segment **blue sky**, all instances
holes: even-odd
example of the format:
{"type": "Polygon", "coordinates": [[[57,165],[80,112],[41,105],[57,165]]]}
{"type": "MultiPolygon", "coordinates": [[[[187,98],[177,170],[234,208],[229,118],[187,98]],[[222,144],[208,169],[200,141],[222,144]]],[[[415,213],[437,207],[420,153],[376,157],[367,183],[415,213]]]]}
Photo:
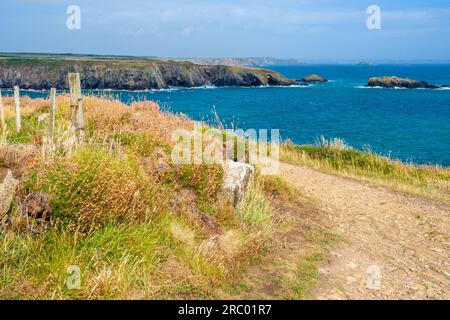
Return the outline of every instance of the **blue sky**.
{"type": "Polygon", "coordinates": [[[125,1],[105,0],[1,0],[0,7],[1,52],[21,52],[82,53],[182,57],[220,57],[269,56],[284,58],[296,58],[307,61],[372,60],[450,60],[450,0],[409,1],[365,0],[211,0],[129,0],[125,1]],[[367,7],[372,4],[379,5],[382,15],[382,30],[367,30],[367,7]],[[73,4],[81,7],[81,29],[71,31],[66,28],[67,7],[73,4]]]}

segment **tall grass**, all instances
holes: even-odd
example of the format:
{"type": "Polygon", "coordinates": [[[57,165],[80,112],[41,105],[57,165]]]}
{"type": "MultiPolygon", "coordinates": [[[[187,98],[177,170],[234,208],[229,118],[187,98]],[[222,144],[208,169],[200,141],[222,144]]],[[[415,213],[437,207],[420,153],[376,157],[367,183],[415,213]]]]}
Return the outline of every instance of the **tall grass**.
{"type": "Polygon", "coordinates": [[[67,95],[57,98],[57,125],[55,137],[48,137],[48,123],[36,121],[40,115],[48,112],[49,101],[41,99],[35,100],[26,98],[22,99],[23,129],[19,134],[14,132],[14,113],[11,99],[5,99],[5,111],[9,133],[0,145],[0,163],[2,167],[13,169],[15,174],[21,172],[17,200],[8,214],[7,223],[0,226],[0,298],[39,299],[81,299],[134,298],[138,299],[191,298],[212,298],[217,289],[239,278],[241,269],[263,250],[269,238],[271,222],[269,204],[259,189],[253,189],[240,205],[238,210],[220,201],[218,195],[223,180],[223,169],[219,166],[205,164],[177,166],[172,164],[169,156],[174,143],[170,138],[175,129],[193,129],[193,122],[183,116],[160,111],[157,105],[151,102],[136,103],[127,106],[115,100],[86,97],[84,101],[87,128],[84,136],[78,136],[70,127],[70,109],[67,95]],[[20,215],[21,200],[36,192],[48,194],[50,211],[46,228],[37,234],[30,233],[30,229],[14,225],[16,215],[20,215]],[[81,287],[75,290],[67,288],[68,266],[79,266],[81,273],[81,287]]]}

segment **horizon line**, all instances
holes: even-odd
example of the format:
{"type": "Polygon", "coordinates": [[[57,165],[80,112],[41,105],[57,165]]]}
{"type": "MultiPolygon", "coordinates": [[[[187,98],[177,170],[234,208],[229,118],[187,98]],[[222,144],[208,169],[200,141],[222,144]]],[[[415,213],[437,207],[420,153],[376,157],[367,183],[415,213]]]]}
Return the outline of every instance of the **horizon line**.
{"type": "Polygon", "coordinates": [[[124,58],[147,59],[174,60],[193,59],[191,60],[200,59],[252,59],[271,59],[283,61],[295,61],[299,63],[290,65],[321,64],[353,64],[362,62],[366,62],[372,64],[450,64],[450,59],[397,59],[375,58],[371,59],[367,58],[347,58],[335,59],[331,58],[327,59],[301,58],[286,58],[270,56],[221,56],[223,57],[217,56],[175,57],[156,56],[148,55],[118,54],[83,53],[63,52],[16,52],[0,51],[0,56],[9,55],[25,55],[72,56],[85,57],[124,58]]]}

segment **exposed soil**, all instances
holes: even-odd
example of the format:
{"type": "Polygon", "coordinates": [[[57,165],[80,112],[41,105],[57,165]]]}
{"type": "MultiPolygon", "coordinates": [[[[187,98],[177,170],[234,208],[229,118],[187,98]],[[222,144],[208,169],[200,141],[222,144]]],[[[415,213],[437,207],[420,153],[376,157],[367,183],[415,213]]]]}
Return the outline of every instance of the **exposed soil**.
{"type": "Polygon", "coordinates": [[[273,246],[261,261],[250,267],[241,284],[234,294],[227,295],[228,298],[265,299],[450,299],[450,209],[447,204],[421,197],[413,196],[370,185],[360,181],[324,173],[306,167],[282,164],[280,170],[280,176],[298,191],[301,201],[286,201],[277,197],[271,199],[279,223],[289,222],[290,227],[277,232],[273,246]],[[333,235],[338,241],[327,242],[327,238],[312,236],[324,233],[333,235]],[[307,273],[301,261],[316,271],[307,273]]]}
{"type": "Polygon", "coordinates": [[[312,290],[312,297],[318,299],[450,299],[450,209],[448,205],[424,198],[404,194],[372,186],[362,182],[319,172],[305,167],[281,164],[281,176],[305,195],[317,200],[321,211],[321,224],[328,230],[342,237],[345,241],[328,253],[328,257],[319,269],[319,285],[312,290]],[[377,289],[373,284],[368,289],[368,268],[372,266],[377,266],[380,271],[381,288],[377,289]]]}

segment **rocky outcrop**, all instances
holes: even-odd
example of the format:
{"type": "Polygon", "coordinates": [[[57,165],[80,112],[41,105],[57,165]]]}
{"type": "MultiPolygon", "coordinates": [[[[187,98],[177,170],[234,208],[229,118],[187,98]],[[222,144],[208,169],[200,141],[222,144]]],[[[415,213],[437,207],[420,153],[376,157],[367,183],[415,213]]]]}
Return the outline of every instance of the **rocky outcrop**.
{"type": "Polygon", "coordinates": [[[319,82],[324,83],[322,82],[327,82],[328,80],[322,76],[315,74],[310,74],[312,75],[307,75],[302,78],[301,81],[304,82],[308,83],[315,82],[319,82]]]}
{"type": "Polygon", "coordinates": [[[104,89],[135,90],[158,89],[173,87],[193,87],[210,85],[217,86],[260,86],[271,85],[276,86],[293,85],[295,81],[289,80],[277,72],[262,69],[220,66],[197,65],[189,62],[184,62],[149,60],[77,60],[48,58],[36,59],[27,58],[11,59],[0,59],[0,88],[11,88],[16,85],[24,89],[33,89],[40,90],[54,87],[58,89],[67,89],[67,83],[66,78],[68,73],[77,72],[81,74],[82,89],[104,89]]]}
{"type": "Polygon", "coordinates": [[[397,88],[417,89],[419,88],[428,89],[436,89],[440,87],[428,83],[424,81],[419,81],[407,78],[401,78],[393,76],[386,76],[384,77],[373,77],[369,79],[368,84],[369,87],[397,88]]]}
{"type": "Polygon", "coordinates": [[[13,177],[11,170],[9,170],[4,180],[0,185],[0,219],[5,216],[8,212],[14,199],[18,185],[19,181],[13,177]]]}
{"type": "Polygon", "coordinates": [[[248,164],[237,162],[231,160],[227,160],[223,165],[224,171],[224,184],[222,190],[222,198],[236,206],[243,197],[249,186],[253,180],[255,170],[254,167],[248,164]]]}

